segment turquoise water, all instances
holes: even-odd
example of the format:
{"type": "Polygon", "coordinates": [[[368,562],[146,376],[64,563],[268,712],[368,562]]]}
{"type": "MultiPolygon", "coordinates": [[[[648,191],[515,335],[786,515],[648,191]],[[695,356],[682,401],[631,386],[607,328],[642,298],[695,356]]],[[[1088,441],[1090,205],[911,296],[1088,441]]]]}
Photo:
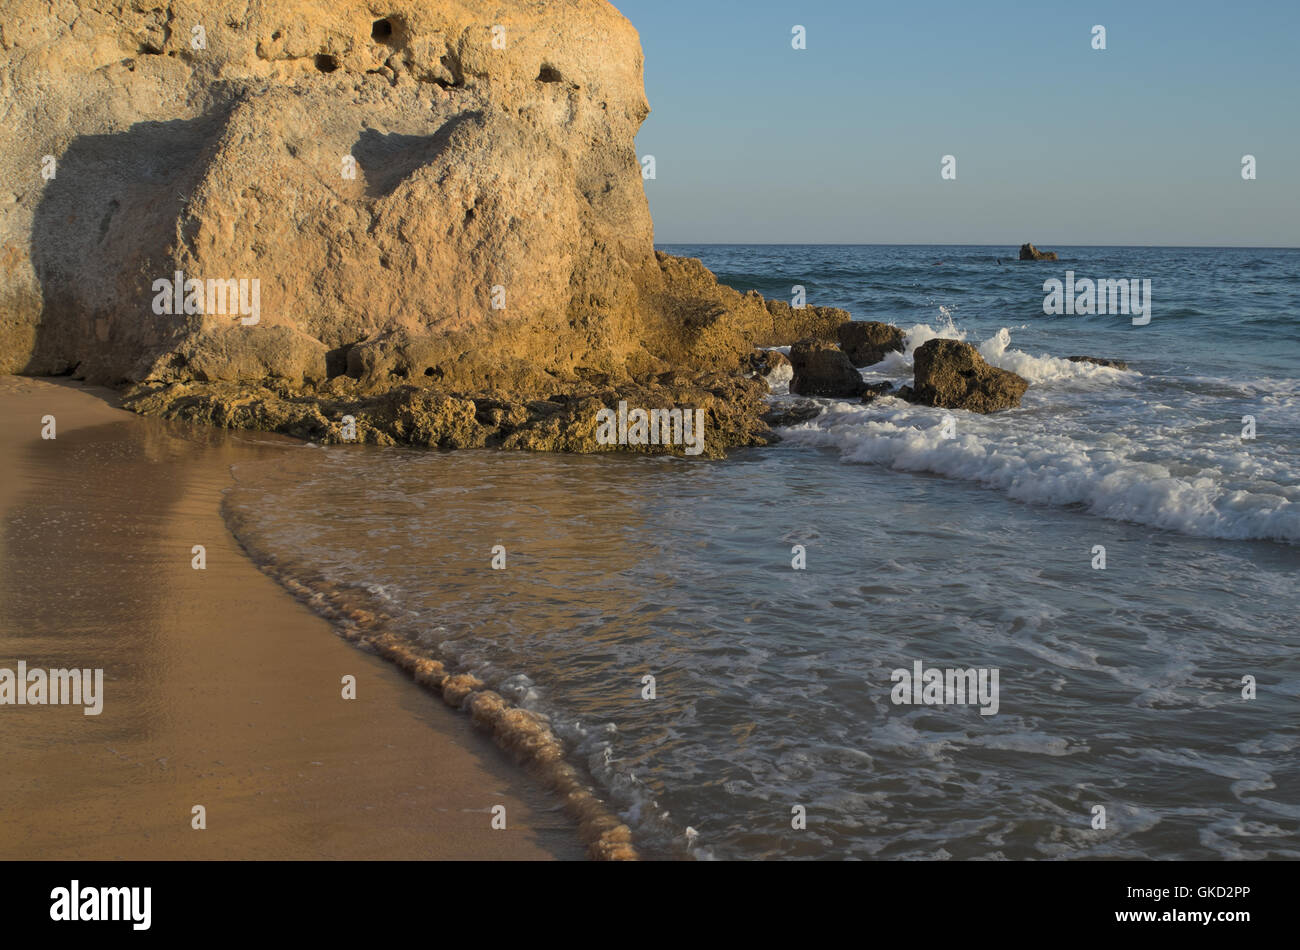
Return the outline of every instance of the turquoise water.
{"type": "Polygon", "coordinates": [[[392,632],[550,718],[572,761],[633,827],[638,846],[652,858],[1300,858],[1300,671],[1296,627],[1300,532],[1299,251],[1060,247],[1061,263],[1017,263],[1005,247],[666,247],[701,259],[727,284],[785,298],[801,283],[810,300],[904,328],[910,349],[863,373],[870,379],[908,379],[911,347],[935,335],[963,337],[1032,382],[1021,409],[984,417],[955,412],[955,437],[942,437],[943,412],[883,398],[869,406],[824,399],[821,417],[783,432],[780,446],[736,452],[723,461],[303,446],[287,464],[240,466],[228,499],[256,556],[310,567],[313,583],[360,591],[384,605],[392,632]],[[1151,324],[1135,328],[1127,317],[1044,317],[1042,281],[1070,269],[1089,277],[1151,279],[1151,324]],[[999,709],[986,717],[976,705],[905,705],[894,702],[892,672],[922,666],[998,671],[999,709]],[[1061,360],[1076,353],[1127,360],[1128,373],[1061,360]],[[491,548],[507,548],[507,570],[491,570],[491,548]],[[1255,416],[1256,438],[1242,439],[1243,415],[1255,416]],[[655,676],[655,699],[643,698],[644,676],[655,676]],[[791,827],[796,805],[806,811],[806,828],[791,827]],[[792,568],[798,544],[807,566],[792,568]]]}

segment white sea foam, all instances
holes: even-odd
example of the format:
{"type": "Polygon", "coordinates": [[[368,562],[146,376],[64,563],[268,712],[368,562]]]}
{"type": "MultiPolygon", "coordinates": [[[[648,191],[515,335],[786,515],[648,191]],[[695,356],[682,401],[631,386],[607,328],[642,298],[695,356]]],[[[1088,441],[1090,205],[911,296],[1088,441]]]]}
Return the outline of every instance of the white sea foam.
{"type": "Polygon", "coordinates": [[[792,366],[788,363],[783,363],[775,368],[769,375],[767,379],[770,389],[775,392],[781,389],[788,391],[788,387],[793,377],[793,371],[792,366]]]}
{"type": "MultiPolygon", "coordinates": [[[[1300,541],[1300,489],[1296,489],[1288,458],[1265,446],[1248,453],[1239,440],[1219,433],[1212,437],[1195,432],[1200,419],[1174,417],[1169,407],[1142,395],[1143,375],[1011,349],[1009,331],[1004,329],[978,347],[988,361],[1022,375],[1032,383],[1021,410],[982,416],[959,411],[955,438],[945,438],[940,424],[946,412],[886,398],[869,405],[838,402],[817,418],[782,431],[789,443],[838,449],[845,461],[885,465],[902,471],[925,472],[978,482],[1026,503],[1082,506],[1094,514],[1213,538],[1300,541]]],[[[956,338],[954,328],[915,327],[907,332],[907,351],[868,369],[870,375],[903,366],[916,345],[940,335],[956,338]]]]}
{"type": "Polygon", "coordinates": [[[980,344],[978,349],[983,358],[992,365],[1014,372],[1024,378],[1032,385],[1051,381],[1074,380],[1096,381],[1111,384],[1124,376],[1123,371],[1087,362],[1073,362],[1067,359],[1050,356],[1034,356],[1017,349],[1010,349],[1010,331],[1003,327],[997,334],[980,344]]]}

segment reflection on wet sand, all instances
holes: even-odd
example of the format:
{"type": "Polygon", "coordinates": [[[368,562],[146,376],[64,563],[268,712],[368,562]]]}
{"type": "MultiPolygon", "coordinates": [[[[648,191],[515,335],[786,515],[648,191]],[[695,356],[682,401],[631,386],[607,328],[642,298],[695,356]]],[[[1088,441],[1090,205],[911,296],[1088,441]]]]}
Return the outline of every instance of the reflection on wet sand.
{"type": "Polygon", "coordinates": [[[295,602],[247,562],[217,513],[232,464],[276,457],[299,447],[288,439],[173,426],[113,410],[108,396],[68,384],[0,378],[3,436],[8,454],[0,487],[0,666],[104,668],[104,712],[91,718],[68,706],[0,706],[0,736],[7,764],[0,778],[0,856],[9,858],[358,857],[538,858],[581,855],[575,828],[559,806],[461,718],[431,702],[390,666],[341,642],[326,623],[295,602]],[[505,803],[510,818],[506,832],[490,829],[491,807],[505,803]],[[41,440],[39,419],[56,415],[57,439],[41,440]],[[357,677],[357,700],[342,699],[342,676],[357,677]],[[206,570],[192,568],[194,545],[205,547],[206,570]],[[206,829],[195,830],[195,805],[204,807],[206,829]]]}

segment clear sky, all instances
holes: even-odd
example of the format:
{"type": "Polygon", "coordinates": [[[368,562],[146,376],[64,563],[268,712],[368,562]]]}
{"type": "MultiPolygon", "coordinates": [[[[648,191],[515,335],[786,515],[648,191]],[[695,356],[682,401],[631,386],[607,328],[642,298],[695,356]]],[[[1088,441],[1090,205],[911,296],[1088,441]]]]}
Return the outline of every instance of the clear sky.
{"type": "Polygon", "coordinates": [[[1068,2],[1060,0],[809,0],[613,0],[641,34],[651,113],[637,139],[638,153],[655,155],[656,178],[645,182],[659,242],[1035,244],[1300,245],[1300,0],[1068,2]],[[941,180],[941,159],[955,155],[957,180],[941,180]],[[1245,154],[1256,156],[1257,180],[1242,180],[1245,154]],[[807,49],[791,48],[794,25],[806,27],[807,49]],[[1092,49],[1092,27],[1106,27],[1106,50],[1092,49]]]}

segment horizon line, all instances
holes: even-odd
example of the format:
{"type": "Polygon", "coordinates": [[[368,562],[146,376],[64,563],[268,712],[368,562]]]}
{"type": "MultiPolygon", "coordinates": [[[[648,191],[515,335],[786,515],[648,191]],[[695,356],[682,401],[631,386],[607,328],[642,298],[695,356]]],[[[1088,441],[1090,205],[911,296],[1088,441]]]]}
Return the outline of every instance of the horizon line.
{"type": "MultiPolygon", "coordinates": [[[[655,245],[776,247],[787,246],[862,247],[1013,247],[1018,251],[1020,246],[997,243],[987,244],[955,243],[891,242],[814,242],[792,241],[783,242],[721,241],[656,241],[655,245]]],[[[1151,244],[1086,244],[1052,243],[1041,247],[1035,245],[1040,250],[1050,250],[1054,248],[1131,248],[1192,249],[1300,250],[1300,245],[1201,244],[1179,245],[1151,244]]]]}

